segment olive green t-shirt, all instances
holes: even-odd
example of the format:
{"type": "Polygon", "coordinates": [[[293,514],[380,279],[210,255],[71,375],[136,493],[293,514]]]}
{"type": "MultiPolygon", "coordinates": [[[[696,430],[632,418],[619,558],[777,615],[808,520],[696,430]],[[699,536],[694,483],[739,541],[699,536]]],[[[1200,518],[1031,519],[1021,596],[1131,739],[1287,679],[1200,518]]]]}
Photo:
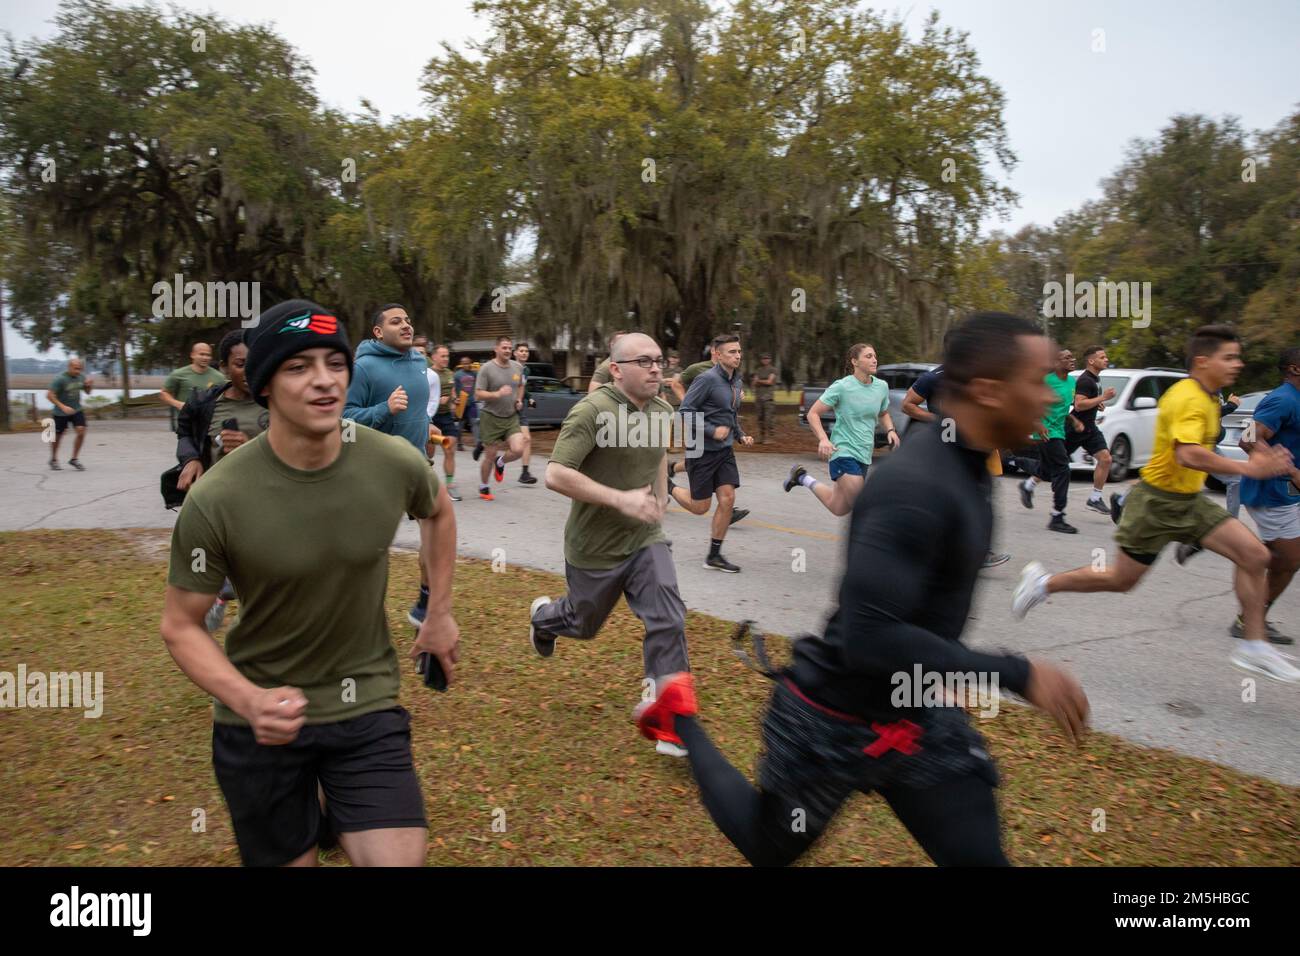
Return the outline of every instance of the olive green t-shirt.
{"type": "MultiPolygon", "coordinates": [[[[241,401],[230,399],[224,395],[217,400],[208,430],[208,436],[215,441],[222,430],[224,421],[234,418],[237,423],[237,430],[243,432],[250,440],[265,431],[270,412],[250,398],[241,401]]],[[[227,452],[224,448],[217,451],[217,458],[224,457],[227,452]]]]}
{"type": "Polygon", "coordinates": [[[610,369],[610,359],[606,358],[596,367],[590,380],[599,385],[603,385],[612,382],[612,373],[610,369]]]}
{"type": "MultiPolygon", "coordinates": [[[[639,411],[615,385],[607,383],[570,408],[549,460],[574,469],[600,484],[623,491],[653,485],[663,471],[665,454],[671,438],[673,407],[656,395],[639,411]]],[[[647,545],[668,540],[659,524],[649,525],[626,516],[612,508],[574,500],[565,527],[565,560],[576,567],[597,570],[613,568],[647,545]]]]}
{"type": "Polygon", "coordinates": [[[754,386],[755,399],[760,400],[769,400],[774,399],[775,386],[777,379],[777,370],[776,365],[766,367],[760,366],[756,368],[751,377],[761,383],[754,386]],[[770,384],[761,384],[770,381],[770,384]]]}
{"type": "Polygon", "coordinates": [[[183,404],[194,391],[225,383],[227,379],[219,370],[211,366],[202,373],[196,373],[190,365],[173,370],[164,381],[163,389],[183,404]]]}
{"type": "Polygon", "coordinates": [[[449,367],[441,370],[436,370],[440,385],[440,400],[435,414],[449,413],[454,406],[454,375],[453,370],[449,367]]]}
{"type": "Polygon", "coordinates": [[[680,375],[680,383],[684,389],[689,390],[690,385],[694,378],[713,367],[713,361],[702,361],[693,364],[685,368],[680,375]]]}
{"type": "MultiPolygon", "coordinates": [[[[352,441],[343,441],[338,459],[321,470],[303,471],[286,465],[273,452],[265,432],[219,462],[190,489],[172,534],[168,584],[187,590],[215,596],[228,576],[240,600],[240,615],[224,642],[227,656],[240,673],[262,688],[290,685],[302,690],[308,701],[305,721],[310,724],[335,722],[396,706],[400,672],[384,609],[390,544],[407,513],[421,519],[437,512],[439,481],[421,454],[405,440],[356,424],[352,441]]],[[[245,721],[217,700],[213,716],[217,723],[243,725],[245,721]]]]}

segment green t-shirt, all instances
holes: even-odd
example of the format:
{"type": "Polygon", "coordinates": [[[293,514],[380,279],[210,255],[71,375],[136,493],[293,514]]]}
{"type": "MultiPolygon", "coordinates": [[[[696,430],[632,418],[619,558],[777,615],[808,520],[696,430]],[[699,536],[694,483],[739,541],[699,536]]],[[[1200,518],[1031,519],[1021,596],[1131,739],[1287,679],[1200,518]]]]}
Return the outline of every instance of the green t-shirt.
{"type": "Polygon", "coordinates": [[[482,364],[477,374],[475,389],[475,395],[481,403],[481,410],[501,418],[509,418],[517,413],[516,402],[519,401],[524,389],[524,370],[521,364],[511,358],[504,368],[493,359],[482,364]],[[506,385],[510,385],[512,389],[511,394],[487,400],[479,398],[486,391],[496,391],[506,385]]]}
{"type": "Polygon", "coordinates": [[[612,373],[610,369],[610,359],[606,358],[595,369],[591,378],[591,381],[599,385],[606,384],[612,382],[612,373]]]}
{"type": "Polygon", "coordinates": [[[1046,376],[1045,381],[1057,395],[1057,400],[1049,409],[1043,418],[1043,426],[1048,438],[1065,439],[1065,421],[1067,413],[1073,402],[1076,382],[1067,375],[1063,380],[1053,372],[1046,376]]]}
{"type": "MultiPolygon", "coordinates": [[[[49,385],[49,391],[53,392],[60,402],[72,409],[74,414],[81,410],[80,398],[84,385],[84,378],[80,375],[73,376],[64,371],[54,378],[49,385]]],[[[65,417],[63,412],[56,406],[53,411],[56,416],[65,417]]]]}
{"type": "MultiPolygon", "coordinates": [[[[237,422],[237,429],[251,439],[265,431],[269,418],[269,411],[259,405],[251,398],[240,401],[227,398],[223,395],[216,402],[208,431],[209,438],[215,440],[221,431],[224,421],[234,418],[237,422]]],[[[227,452],[224,448],[218,451],[217,458],[224,457],[227,452]]]]}
{"type": "Polygon", "coordinates": [[[715,364],[711,361],[702,361],[693,364],[685,368],[680,375],[680,383],[684,389],[689,389],[691,382],[700,374],[710,369],[715,364]]]}
{"type": "Polygon", "coordinates": [[[778,371],[775,365],[764,367],[760,365],[751,376],[761,383],[770,379],[770,384],[759,384],[754,386],[755,400],[770,400],[774,399],[775,386],[778,379],[778,371]]]}
{"type": "MultiPolygon", "coordinates": [[[[661,472],[671,434],[673,407],[658,397],[651,398],[640,412],[614,384],[598,388],[573,406],[564,421],[549,460],[574,469],[602,485],[622,490],[653,486],[661,472]]],[[[603,570],[615,567],[636,552],[656,542],[668,540],[659,524],[647,525],[611,508],[574,500],[565,527],[565,561],[579,568],[603,570]]]]}
{"type": "Polygon", "coordinates": [[[854,375],[848,375],[832,383],[820,396],[820,401],[835,410],[836,414],[830,437],[836,448],[833,458],[853,458],[869,465],[872,459],[877,421],[881,413],[888,410],[889,392],[886,383],[878,377],[873,377],[870,383],[864,384],[854,375]]]}
{"type": "Polygon", "coordinates": [[[440,388],[440,400],[435,414],[449,414],[454,406],[454,374],[452,369],[448,367],[441,370],[435,370],[439,380],[440,388]]]}
{"type": "Polygon", "coordinates": [[[201,373],[196,372],[188,365],[175,370],[168,375],[162,388],[183,404],[195,390],[201,390],[227,382],[226,377],[214,367],[210,367],[201,373]]]}
{"type": "MultiPolygon", "coordinates": [[[[306,723],[332,723],[396,705],[400,674],[384,608],[388,571],[388,549],[406,513],[424,518],[437,513],[439,481],[422,455],[403,439],[355,424],[354,440],[343,442],[339,457],[325,468],[309,472],[293,468],[278,459],[264,433],[219,462],[190,489],[172,534],[168,584],[203,594],[217,594],[228,576],[240,598],[240,615],[224,642],[227,656],[240,673],[260,687],[296,686],[308,697],[306,723]]],[[[219,701],[214,703],[214,719],[221,724],[245,724],[241,718],[219,701]]]]}

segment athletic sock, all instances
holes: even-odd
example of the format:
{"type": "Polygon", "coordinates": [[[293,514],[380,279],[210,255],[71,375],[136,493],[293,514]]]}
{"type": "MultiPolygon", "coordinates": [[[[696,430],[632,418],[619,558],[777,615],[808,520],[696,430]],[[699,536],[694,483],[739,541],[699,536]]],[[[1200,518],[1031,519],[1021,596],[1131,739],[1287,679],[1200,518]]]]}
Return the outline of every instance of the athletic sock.
{"type": "Polygon", "coordinates": [[[811,489],[817,484],[817,480],[810,475],[805,473],[799,480],[799,484],[807,488],[811,489]]]}
{"type": "Polygon", "coordinates": [[[450,486],[454,484],[454,475],[444,475],[444,485],[450,486]]]}
{"type": "Polygon", "coordinates": [[[711,539],[711,544],[709,554],[709,558],[720,556],[720,550],[723,543],[723,539],[711,539]]]}
{"type": "Polygon", "coordinates": [[[505,465],[504,456],[499,454],[495,460],[495,464],[497,468],[504,468],[505,465]]]}
{"type": "Polygon", "coordinates": [[[1094,488],[1089,496],[1089,502],[1102,500],[1102,491],[1098,490],[1094,488]]]}
{"type": "Polygon", "coordinates": [[[1053,518],[1060,517],[1064,517],[1064,512],[1053,509],[1050,513],[1053,518]]]}
{"type": "Polygon", "coordinates": [[[419,591],[419,597],[417,601],[417,608],[427,608],[429,596],[429,590],[427,585],[421,585],[419,591]]]}

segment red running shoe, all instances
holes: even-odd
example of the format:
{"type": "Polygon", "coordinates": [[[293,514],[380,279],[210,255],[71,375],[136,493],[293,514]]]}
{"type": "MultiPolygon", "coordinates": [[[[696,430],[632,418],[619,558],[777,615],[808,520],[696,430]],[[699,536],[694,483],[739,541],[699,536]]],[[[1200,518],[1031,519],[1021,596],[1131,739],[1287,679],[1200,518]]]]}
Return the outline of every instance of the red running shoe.
{"type": "Polygon", "coordinates": [[[682,672],[665,677],[659,684],[658,695],[654,700],[641,701],[633,712],[641,733],[648,739],[666,741],[682,747],[683,743],[674,728],[673,721],[674,716],[693,716],[699,711],[693,685],[693,677],[690,673],[682,672]]]}

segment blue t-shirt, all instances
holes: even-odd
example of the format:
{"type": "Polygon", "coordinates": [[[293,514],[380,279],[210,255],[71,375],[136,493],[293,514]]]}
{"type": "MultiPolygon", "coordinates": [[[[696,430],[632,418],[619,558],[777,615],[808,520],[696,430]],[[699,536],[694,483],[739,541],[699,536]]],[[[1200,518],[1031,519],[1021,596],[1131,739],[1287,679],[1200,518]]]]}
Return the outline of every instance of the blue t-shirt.
{"type": "Polygon", "coordinates": [[[925,402],[928,411],[940,418],[943,417],[938,407],[938,403],[935,399],[935,395],[942,377],[943,367],[939,366],[934,369],[922,373],[916,380],[911,387],[925,402]]]}
{"type": "MultiPolygon", "coordinates": [[[[1268,440],[1271,445],[1282,444],[1300,463],[1300,390],[1289,383],[1284,383],[1263,397],[1253,415],[1254,421],[1273,430],[1273,436],[1268,440]]],[[[1257,508],[1273,508],[1300,504],[1300,496],[1289,491],[1289,477],[1284,476],[1263,481],[1243,476],[1240,483],[1240,499],[1245,506],[1257,508]]]]}

